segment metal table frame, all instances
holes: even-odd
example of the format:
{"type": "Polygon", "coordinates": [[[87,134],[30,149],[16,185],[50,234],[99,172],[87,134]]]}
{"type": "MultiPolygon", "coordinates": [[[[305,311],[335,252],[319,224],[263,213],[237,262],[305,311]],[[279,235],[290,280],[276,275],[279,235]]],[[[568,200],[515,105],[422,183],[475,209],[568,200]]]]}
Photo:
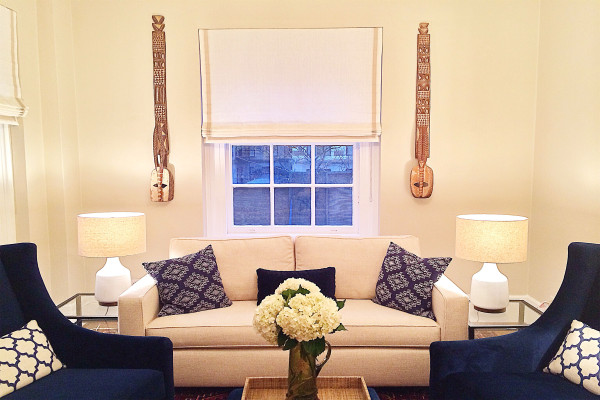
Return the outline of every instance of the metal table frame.
{"type": "Polygon", "coordinates": [[[90,320],[117,321],[119,317],[108,314],[111,309],[116,308],[116,306],[102,306],[98,304],[100,310],[104,309],[104,314],[98,313],[85,313],[82,302],[82,296],[89,296],[93,297],[94,293],[77,293],[56,306],[65,316],[65,317],[71,320],[75,320],[76,325],[82,326],[84,320],[90,320]],[[75,301],[75,313],[65,312],[64,307],[72,301],[75,301]]]}
{"type": "MultiPolygon", "coordinates": [[[[478,329],[520,329],[529,326],[529,323],[525,321],[525,313],[528,309],[534,312],[539,316],[543,313],[540,309],[531,304],[524,299],[511,299],[508,303],[518,303],[518,315],[516,319],[508,319],[505,321],[472,321],[469,314],[468,329],[468,333],[469,339],[474,339],[475,330],[478,329]]],[[[506,313],[494,314],[496,315],[507,314],[506,313]]],[[[481,312],[480,310],[475,312],[481,312]]]]}

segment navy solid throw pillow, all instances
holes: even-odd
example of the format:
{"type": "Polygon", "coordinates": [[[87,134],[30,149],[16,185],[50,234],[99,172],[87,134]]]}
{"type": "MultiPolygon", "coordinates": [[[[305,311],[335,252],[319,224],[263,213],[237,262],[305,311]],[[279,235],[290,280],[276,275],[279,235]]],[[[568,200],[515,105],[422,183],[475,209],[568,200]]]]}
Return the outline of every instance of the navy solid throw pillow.
{"type": "Polygon", "coordinates": [[[376,294],[373,302],[380,305],[400,310],[414,315],[426,317],[435,320],[432,308],[432,291],[434,283],[438,281],[452,260],[450,257],[422,258],[406,250],[391,241],[382,265],[376,286],[376,294]]]}
{"type": "Polygon", "coordinates": [[[267,296],[273,294],[279,285],[289,278],[298,278],[307,280],[317,285],[325,296],[331,298],[335,298],[335,267],[328,267],[319,269],[292,271],[281,271],[269,270],[260,268],[256,270],[258,283],[257,306],[267,296]]]}
{"type": "Polygon", "coordinates": [[[196,253],[177,258],[154,262],[142,263],[148,274],[152,276],[157,283],[160,302],[162,306],[158,316],[174,315],[227,307],[231,305],[231,301],[225,293],[215,256],[211,245],[210,245],[196,253]]]}

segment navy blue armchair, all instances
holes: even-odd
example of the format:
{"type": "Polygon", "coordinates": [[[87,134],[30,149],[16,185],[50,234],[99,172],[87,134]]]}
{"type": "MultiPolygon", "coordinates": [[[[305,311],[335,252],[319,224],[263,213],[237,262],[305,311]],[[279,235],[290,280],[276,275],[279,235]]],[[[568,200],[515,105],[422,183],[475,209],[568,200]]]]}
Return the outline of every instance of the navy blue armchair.
{"type": "Polygon", "coordinates": [[[568,249],[568,260],[563,281],[554,300],[543,315],[530,326],[513,333],[503,336],[466,341],[434,342],[430,347],[430,400],[471,399],[509,400],[599,399],[595,395],[561,377],[542,372],[556,352],[564,339],[573,319],[586,323],[594,329],[600,329],[600,244],[572,243],[568,249]]]}
{"type": "Polygon", "coordinates": [[[146,400],[173,399],[174,395],[172,345],[170,339],[158,337],[138,337],[100,333],[79,327],[64,317],[49,296],[38,269],[36,246],[30,242],[0,246],[0,336],[21,328],[30,320],[36,320],[48,339],[58,357],[67,366],[6,396],[5,400],[26,399],[77,399],[81,400],[128,399],[142,399],[146,400]]]}

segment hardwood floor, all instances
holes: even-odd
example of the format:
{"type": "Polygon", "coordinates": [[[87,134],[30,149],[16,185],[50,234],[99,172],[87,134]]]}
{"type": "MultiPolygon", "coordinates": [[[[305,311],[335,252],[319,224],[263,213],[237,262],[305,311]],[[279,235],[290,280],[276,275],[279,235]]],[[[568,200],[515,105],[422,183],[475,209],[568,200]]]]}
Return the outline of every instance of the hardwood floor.
{"type": "Polygon", "coordinates": [[[509,329],[503,328],[505,329],[476,329],[474,335],[475,339],[499,336],[515,332],[517,330],[515,329],[509,329]]]}
{"type": "Polygon", "coordinates": [[[118,333],[118,321],[88,321],[83,323],[83,327],[88,329],[97,331],[99,332],[115,334],[118,333]]]}

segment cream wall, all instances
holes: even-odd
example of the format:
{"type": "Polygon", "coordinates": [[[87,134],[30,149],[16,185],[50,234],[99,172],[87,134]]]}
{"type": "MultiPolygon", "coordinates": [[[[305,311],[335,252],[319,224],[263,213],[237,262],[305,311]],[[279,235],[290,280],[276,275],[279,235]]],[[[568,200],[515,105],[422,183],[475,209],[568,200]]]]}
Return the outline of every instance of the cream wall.
{"type": "MultiPolygon", "coordinates": [[[[19,220],[20,239],[41,243],[41,267],[52,294],[58,301],[77,291],[93,290],[94,274],[103,261],[77,257],[76,215],[81,212],[132,210],[148,214],[148,252],[122,259],[136,278],[144,272],[139,262],[166,258],[169,238],[202,234],[202,205],[199,62],[197,28],[383,26],[384,43],[382,119],[380,232],[387,235],[410,233],[420,236],[424,255],[454,255],[454,221],[457,214],[483,212],[531,215],[536,107],[539,1],[473,0],[392,1],[372,0],[289,1],[273,0],[173,0],[168,2],[155,0],[0,0],[19,12],[19,28],[24,96],[32,111],[23,122],[23,142],[14,150],[23,164],[19,176],[26,179],[27,187],[18,192],[18,203],[27,209],[19,220]],[[165,15],[167,46],[167,87],[171,150],[170,161],[175,165],[175,200],[165,204],[150,203],[148,194],[152,157],[153,103],[152,83],[151,14],[165,15]],[[410,194],[408,174],[414,163],[414,105],[417,27],[422,20],[430,23],[432,62],[431,166],[436,177],[432,198],[416,200],[410,194]]],[[[512,294],[528,293],[528,263],[501,267],[509,277],[512,294]]],[[[471,275],[481,266],[456,259],[447,274],[468,292],[471,275]]]]}
{"type": "Polygon", "coordinates": [[[600,79],[597,74],[600,60],[600,2],[593,0],[543,0],[541,4],[540,40],[536,136],[535,145],[532,226],[530,249],[530,259],[529,294],[540,300],[551,300],[562,282],[567,256],[567,247],[570,242],[577,241],[600,243],[600,79]]]}

